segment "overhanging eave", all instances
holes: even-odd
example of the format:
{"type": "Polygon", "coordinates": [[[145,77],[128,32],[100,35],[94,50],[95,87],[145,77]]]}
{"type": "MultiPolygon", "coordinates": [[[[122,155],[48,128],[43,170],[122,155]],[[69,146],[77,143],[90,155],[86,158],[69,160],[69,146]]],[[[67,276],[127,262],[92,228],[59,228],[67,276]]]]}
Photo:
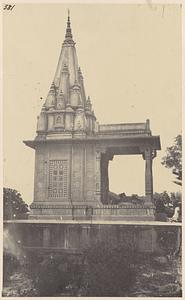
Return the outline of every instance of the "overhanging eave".
{"type": "Polygon", "coordinates": [[[146,147],[157,150],[161,150],[160,136],[101,136],[101,138],[97,136],[89,136],[91,137],[81,138],[59,139],[45,140],[41,139],[33,140],[29,140],[23,141],[25,145],[31,148],[36,149],[37,146],[45,144],[65,144],[86,143],[84,144],[90,143],[94,143],[98,145],[104,145],[110,147],[117,145],[115,144],[121,145],[119,144],[128,145],[142,147],[142,146],[146,148],[146,147]]]}

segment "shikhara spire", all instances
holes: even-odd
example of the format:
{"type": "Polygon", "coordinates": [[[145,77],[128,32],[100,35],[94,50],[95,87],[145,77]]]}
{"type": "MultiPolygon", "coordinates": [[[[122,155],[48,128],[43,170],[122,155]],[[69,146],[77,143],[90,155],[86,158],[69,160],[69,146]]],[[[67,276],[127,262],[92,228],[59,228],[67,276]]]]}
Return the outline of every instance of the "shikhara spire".
{"type": "Polygon", "coordinates": [[[70,24],[70,12],[68,8],[68,16],[67,25],[65,37],[66,40],[71,40],[72,38],[72,34],[70,24]]]}
{"type": "Polygon", "coordinates": [[[65,37],[62,47],[56,71],[53,82],[51,85],[48,95],[44,104],[39,118],[38,119],[38,124],[37,129],[38,135],[44,135],[46,136],[57,133],[61,133],[61,137],[68,132],[70,136],[76,133],[81,135],[94,134],[95,130],[95,122],[96,120],[89,98],[87,100],[84,85],[82,73],[78,63],[75,45],[72,35],[70,16],[69,9],[65,37]]]}

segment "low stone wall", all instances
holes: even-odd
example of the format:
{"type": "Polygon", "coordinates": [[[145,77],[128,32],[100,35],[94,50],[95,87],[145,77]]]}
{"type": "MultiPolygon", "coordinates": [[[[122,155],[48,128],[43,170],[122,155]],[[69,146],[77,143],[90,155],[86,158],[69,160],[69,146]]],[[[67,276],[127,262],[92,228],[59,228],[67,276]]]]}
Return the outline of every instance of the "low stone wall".
{"type": "Polygon", "coordinates": [[[105,242],[107,246],[126,245],[134,251],[146,253],[147,252],[163,252],[164,250],[161,244],[165,236],[167,239],[167,248],[171,251],[170,249],[175,247],[180,242],[179,237],[179,228],[174,226],[159,226],[136,225],[106,224],[65,224],[63,223],[53,224],[45,222],[45,224],[23,223],[25,224],[14,223],[4,224],[4,229],[6,232],[6,239],[3,243],[10,242],[10,247],[18,247],[25,250],[47,252],[51,253],[53,252],[78,253],[98,242],[105,242]],[[170,232],[170,240],[168,237],[168,232],[170,232]]]}

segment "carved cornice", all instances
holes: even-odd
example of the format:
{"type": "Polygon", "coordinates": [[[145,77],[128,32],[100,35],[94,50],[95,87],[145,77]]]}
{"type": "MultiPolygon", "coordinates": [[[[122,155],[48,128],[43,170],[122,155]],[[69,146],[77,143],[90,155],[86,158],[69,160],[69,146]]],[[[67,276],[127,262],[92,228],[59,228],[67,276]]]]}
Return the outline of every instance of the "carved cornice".
{"type": "Polygon", "coordinates": [[[130,204],[124,205],[126,204],[120,205],[104,205],[102,204],[94,206],[92,205],[80,205],[76,204],[72,205],[64,204],[42,204],[32,203],[30,206],[31,209],[86,209],[91,208],[96,210],[107,209],[134,209],[139,208],[137,209],[155,208],[153,204],[148,203],[140,204],[130,204]]]}

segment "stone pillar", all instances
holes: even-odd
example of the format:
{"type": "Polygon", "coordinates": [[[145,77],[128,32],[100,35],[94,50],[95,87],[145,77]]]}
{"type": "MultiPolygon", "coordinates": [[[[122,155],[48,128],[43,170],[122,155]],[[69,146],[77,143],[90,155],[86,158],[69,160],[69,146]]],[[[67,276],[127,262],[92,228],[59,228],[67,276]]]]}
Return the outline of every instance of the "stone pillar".
{"type": "Polygon", "coordinates": [[[153,182],[152,165],[152,161],[153,157],[152,150],[150,149],[146,149],[144,152],[143,157],[145,161],[145,190],[146,202],[152,202],[153,192],[153,182]]]}
{"type": "Polygon", "coordinates": [[[107,153],[102,153],[101,164],[101,196],[102,194],[101,200],[103,204],[109,204],[109,177],[108,172],[109,160],[112,160],[113,158],[113,154],[106,152],[107,153]]]}
{"type": "Polygon", "coordinates": [[[102,157],[100,165],[101,167],[101,193],[102,195],[101,200],[103,204],[108,204],[108,197],[109,185],[108,172],[108,168],[109,160],[106,154],[102,154],[102,157]]]}
{"type": "Polygon", "coordinates": [[[96,198],[97,202],[101,203],[101,153],[102,152],[98,151],[96,153],[96,198]]]}

